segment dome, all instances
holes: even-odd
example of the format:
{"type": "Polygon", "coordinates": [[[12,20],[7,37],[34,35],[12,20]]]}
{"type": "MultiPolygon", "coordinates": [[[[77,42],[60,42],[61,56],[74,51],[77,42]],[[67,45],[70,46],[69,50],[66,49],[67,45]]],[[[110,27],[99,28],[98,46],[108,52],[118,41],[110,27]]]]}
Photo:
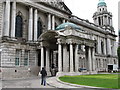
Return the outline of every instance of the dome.
{"type": "Polygon", "coordinates": [[[104,0],[99,0],[98,6],[106,6],[106,4],[104,0]]]}
{"type": "Polygon", "coordinates": [[[67,22],[62,24],[61,24],[55,29],[58,30],[66,29],[64,28],[69,26],[73,28],[73,29],[77,29],[80,30],[80,27],[77,25],[73,23],[67,22]]]}

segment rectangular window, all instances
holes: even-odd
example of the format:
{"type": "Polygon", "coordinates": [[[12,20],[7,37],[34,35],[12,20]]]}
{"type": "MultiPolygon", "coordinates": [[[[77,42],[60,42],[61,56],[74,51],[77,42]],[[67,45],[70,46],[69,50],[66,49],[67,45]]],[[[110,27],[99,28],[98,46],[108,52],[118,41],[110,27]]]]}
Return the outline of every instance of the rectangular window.
{"type": "Polygon", "coordinates": [[[22,55],[21,50],[16,50],[15,61],[15,65],[18,66],[20,65],[21,53],[22,55]]]}
{"type": "Polygon", "coordinates": [[[24,62],[24,66],[27,66],[29,62],[29,51],[25,51],[24,62]]]}
{"type": "Polygon", "coordinates": [[[82,48],[80,44],[78,46],[79,51],[80,50],[82,50],[82,48]]]}

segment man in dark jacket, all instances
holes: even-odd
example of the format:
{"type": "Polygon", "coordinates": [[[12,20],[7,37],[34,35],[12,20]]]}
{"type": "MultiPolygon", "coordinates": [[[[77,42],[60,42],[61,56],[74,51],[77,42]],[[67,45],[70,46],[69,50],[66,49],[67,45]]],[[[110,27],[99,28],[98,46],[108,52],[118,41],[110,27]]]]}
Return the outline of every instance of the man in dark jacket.
{"type": "Polygon", "coordinates": [[[47,73],[45,69],[44,68],[43,66],[42,68],[41,73],[41,77],[42,81],[41,79],[41,85],[44,85],[45,87],[46,83],[46,79],[47,73]]]}

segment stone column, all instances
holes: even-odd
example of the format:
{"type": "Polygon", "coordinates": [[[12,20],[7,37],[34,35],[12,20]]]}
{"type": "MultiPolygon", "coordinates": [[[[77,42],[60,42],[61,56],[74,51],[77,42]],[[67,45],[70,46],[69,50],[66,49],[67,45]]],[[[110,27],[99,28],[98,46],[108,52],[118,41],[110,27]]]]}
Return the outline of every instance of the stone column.
{"type": "Polygon", "coordinates": [[[5,10],[5,21],[3,34],[5,36],[9,36],[10,23],[10,1],[8,0],[6,1],[5,10]]]}
{"type": "Polygon", "coordinates": [[[12,12],[11,25],[11,37],[15,37],[15,28],[16,16],[16,3],[15,0],[12,4],[12,12]]]}
{"type": "Polygon", "coordinates": [[[36,8],[34,11],[34,41],[37,41],[37,24],[38,14],[37,16],[38,12],[36,8]]]}
{"type": "Polygon", "coordinates": [[[96,23],[96,25],[99,25],[99,21],[97,20],[99,20],[97,16],[96,23]]]}
{"type": "Polygon", "coordinates": [[[63,19],[63,23],[65,23],[65,19],[63,19]]]}
{"type": "Polygon", "coordinates": [[[70,47],[70,72],[73,72],[74,71],[73,64],[73,46],[71,42],[70,47]]]}
{"type": "Polygon", "coordinates": [[[111,27],[111,18],[109,18],[110,20],[109,19],[110,23],[109,21],[111,27]]]}
{"type": "Polygon", "coordinates": [[[86,65],[87,70],[89,70],[89,61],[88,58],[89,60],[88,53],[89,50],[87,49],[90,47],[86,46],[85,47],[85,53],[86,61],[85,59],[86,65]]]}
{"type": "Polygon", "coordinates": [[[105,25],[107,25],[107,17],[105,17],[105,25]]]}
{"type": "Polygon", "coordinates": [[[41,50],[41,71],[43,66],[44,68],[44,47],[42,45],[41,50]]]}
{"type": "Polygon", "coordinates": [[[51,14],[49,12],[48,17],[48,30],[51,30],[51,14]]]}
{"type": "Polygon", "coordinates": [[[104,53],[106,56],[106,39],[104,37],[104,53]]]}
{"type": "Polygon", "coordinates": [[[78,72],[78,69],[79,67],[78,64],[79,66],[78,62],[79,64],[78,59],[78,45],[76,45],[75,48],[75,71],[78,72]]]}
{"type": "Polygon", "coordinates": [[[105,25],[105,16],[103,14],[103,25],[105,25]]]}
{"type": "Polygon", "coordinates": [[[101,54],[101,43],[99,35],[98,37],[98,49],[97,47],[98,51],[98,54],[101,54]]]}
{"type": "Polygon", "coordinates": [[[113,48],[114,52],[114,55],[117,56],[117,43],[118,42],[114,41],[114,50],[113,48]]]}
{"type": "Polygon", "coordinates": [[[89,46],[88,51],[88,63],[89,61],[88,66],[89,64],[88,68],[89,66],[89,71],[92,71],[92,66],[91,53],[91,48],[89,46]]]}
{"type": "Polygon", "coordinates": [[[66,43],[63,47],[63,72],[67,72],[68,70],[67,66],[66,65],[70,66],[69,65],[67,55],[67,46],[66,43]]]}
{"type": "Polygon", "coordinates": [[[83,45],[81,45],[82,52],[83,51],[85,51],[85,48],[84,50],[85,46],[83,45]]]}
{"type": "Polygon", "coordinates": [[[50,73],[50,51],[47,47],[46,49],[46,69],[47,73],[50,73]]]}
{"type": "Polygon", "coordinates": [[[107,55],[111,55],[111,43],[109,38],[107,38],[107,55]]]}
{"type": "Polygon", "coordinates": [[[53,14],[52,19],[52,30],[55,30],[55,16],[53,14]]]}
{"type": "Polygon", "coordinates": [[[101,23],[101,27],[103,25],[102,16],[100,17],[101,23]]]}
{"type": "Polygon", "coordinates": [[[33,37],[33,8],[31,6],[29,9],[29,21],[28,34],[28,40],[31,41],[32,41],[33,37]]]}
{"type": "Polygon", "coordinates": [[[58,43],[58,71],[61,72],[62,72],[62,47],[61,43],[58,43]]]}
{"type": "Polygon", "coordinates": [[[107,25],[109,25],[109,16],[107,16],[107,25]]]}
{"type": "Polygon", "coordinates": [[[92,70],[95,71],[95,50],[96,49],[92,48],[92,68],[93,66],[92,70]]]}
{"type": "Polygon", "coordinates": [[[110,18],[110,26],[112,26],[112,18],[110,18]]]}

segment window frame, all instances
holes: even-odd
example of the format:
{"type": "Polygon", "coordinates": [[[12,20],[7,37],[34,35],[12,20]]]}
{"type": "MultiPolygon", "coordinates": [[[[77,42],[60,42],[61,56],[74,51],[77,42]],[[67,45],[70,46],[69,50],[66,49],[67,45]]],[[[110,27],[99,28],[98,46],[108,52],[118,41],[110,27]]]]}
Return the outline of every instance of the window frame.
{"type": "Polygon", "coordinates": [[[23,36],[23,19],[21,15],[17,15],[16,17],[15,28],[15,37],[18,38],[22,38],[23,36]],[[19,28],[20,28],[20,29],[19,30],[19,28]],[[18,33],[19,33],[19,34],[18,35],[18,33]]]}
{"type": "Polygon", "coordinates": [[[37,21],[37,38],[39,38],[39,37],[43,32],[42,22],[40,16],[37,21]]]}
{"type": "Polygon", "coordinates": [[[22,50],[20,49],[16,49],[15,60],[15,66],[20,66],[21,64],[20,63],[22,56],[22,50]],[[16,59],[20,59],[17,61],[18,65],[17,63],[16,65],[16,59]],[[17,52],[18,50],[18,54],[17,56],[17,52]]]}
{"type": "Polygon", "coordinates": [[[29,59],[30,51],[29,50],[25,50],[24,57],[24,66],[29,66],[29,59]],[[25,64],[26,60],[26,55],[27,57],[27,64],[25,64]],[[27,56],[26,54],[27,51],[27,56]]]}

